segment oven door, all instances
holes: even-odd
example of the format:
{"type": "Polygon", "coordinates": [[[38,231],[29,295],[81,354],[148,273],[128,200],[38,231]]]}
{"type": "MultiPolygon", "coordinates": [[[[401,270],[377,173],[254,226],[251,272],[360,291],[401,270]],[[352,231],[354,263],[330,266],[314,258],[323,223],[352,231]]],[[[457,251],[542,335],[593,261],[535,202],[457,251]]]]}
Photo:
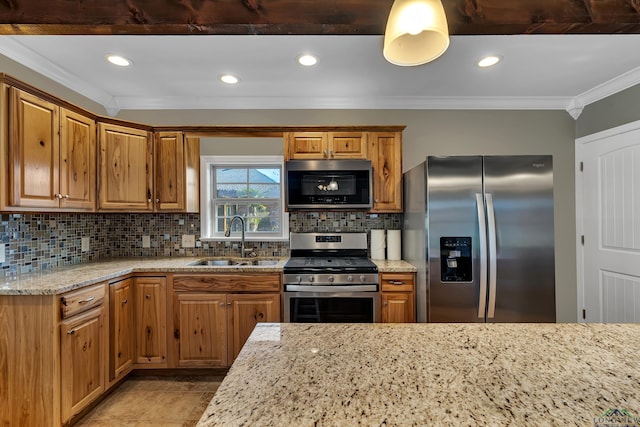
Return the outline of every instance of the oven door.
{"type": "Polygon", "coordinates": [[[284,321],[295,323],[376,323],[381,321],[380,314],[380,296],[378,292],[344,292],[284,292],[284,321]]]}

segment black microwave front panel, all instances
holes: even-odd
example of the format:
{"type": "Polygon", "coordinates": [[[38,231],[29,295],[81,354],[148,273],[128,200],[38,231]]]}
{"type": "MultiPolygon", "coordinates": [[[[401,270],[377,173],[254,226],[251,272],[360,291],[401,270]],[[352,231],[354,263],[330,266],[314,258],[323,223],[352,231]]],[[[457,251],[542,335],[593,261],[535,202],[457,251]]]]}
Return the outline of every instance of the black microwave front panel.
{"type": "MultiPolygon", "coordinates": [[[[300,164],[296,163],[296,168],[288,168],[286,177],[287,207],[291,209],[300,208],[304,209],[319,208],[345,208],[368,209],[372,207],[371,169],[339,170],[316,170],[299,168],[300,164]]],[[[332,163],[332,161],[324,161],[324,163],[332,163]]]]}

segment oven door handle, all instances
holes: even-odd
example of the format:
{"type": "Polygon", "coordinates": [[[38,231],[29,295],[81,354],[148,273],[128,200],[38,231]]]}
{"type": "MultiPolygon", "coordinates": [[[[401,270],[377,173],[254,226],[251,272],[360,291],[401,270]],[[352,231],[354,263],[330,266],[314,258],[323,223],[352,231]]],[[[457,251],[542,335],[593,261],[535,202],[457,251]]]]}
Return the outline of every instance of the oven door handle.
{"type": "Polygon", "coordinates": [[[285,284],[284,287],[285,292],[312,292],[327,293],[350,292],[378,292],[378,284],[358,285],[350,285],[346,286],[334,285],[303,285],[285,284]]]}

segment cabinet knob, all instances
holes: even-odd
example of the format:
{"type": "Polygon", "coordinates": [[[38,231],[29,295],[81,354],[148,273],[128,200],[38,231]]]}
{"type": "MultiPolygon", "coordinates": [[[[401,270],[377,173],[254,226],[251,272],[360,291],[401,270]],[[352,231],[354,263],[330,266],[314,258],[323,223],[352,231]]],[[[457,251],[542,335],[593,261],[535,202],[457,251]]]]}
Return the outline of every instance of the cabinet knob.
{"type": "Polygon", "coordinates": [[[71,330],[67,332],[68,335],[72,335],[75,334],[75,330],[71,330]]]}
{"type": "Polygon", "coordinates": [[[150,198],[148,198],[148,203],[151,203],[152,201],[152,199],[150,198]]]}
{"type": "Polygon", "coordinates": [[[156,199],[156,203],[160,204],[158,203],[160,203],[160,199],[158,198],[156,199]]]}
{"type": "Polygon", "coordinates": [[[122,304],[127,304],[128,300],[127,299],[123,299],[125,300],[122,300],[122,304]]]}
{"type": "Polygon", "coordinates": [[[54,197],[58,199],[62,199],[64,197],[60,194],[55,194],[54,197]]]}
{"type": "Polygon", "coordinates": [[[231,306],[233,304],[231,302],[227,302],[227,306],[231,306]]]}
{"type": "Polygon", "coordinates": [[[150,294],[146,294],[145,297],[146,299],[150,299],[151,297],[151,295],[150,294]]]}
{"type": "Polygon", "coordinates": [[[62,197],[65,199],[69,199],[70,196],[67,194],[62,197]]]}
{"type": "Polygon", "coordinates": [[[387,306],[388,304],[388,302],[386,301],[384,301],[383,306],[387,306]]]}
{"type": "Polygon", "coordinates": [[[223,303],[222,301],[220,304],[221,307],[224,307],[225,305],[224,301],[223,303]]]}
{"type": "Polygon", "coordinates": [[[332,149],[330,152],[330,157],[333,158],[334,156],[334,152],[332,149]]]}
{"type": "Polygon", "coordinates": [[[327,151],[325,150],[323,150],[323,157],[325,157],[326,159],[327,155],[327,151]]]}

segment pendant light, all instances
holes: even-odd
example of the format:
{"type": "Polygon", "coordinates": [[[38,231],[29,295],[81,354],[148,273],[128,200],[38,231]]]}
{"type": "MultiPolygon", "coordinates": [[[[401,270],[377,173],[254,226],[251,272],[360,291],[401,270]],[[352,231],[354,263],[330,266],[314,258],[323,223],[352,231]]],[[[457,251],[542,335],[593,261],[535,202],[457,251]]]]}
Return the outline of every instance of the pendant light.
{"type": "Polygon", "coordinates": [[[383,55],[387,61],[400,66],[412,66],[424,64],[437,58],[445,52],[449,45],[449,35],[445,12],[441,0],[395,0],[392,6],[387,23],[384,39],[383,55]]]}

